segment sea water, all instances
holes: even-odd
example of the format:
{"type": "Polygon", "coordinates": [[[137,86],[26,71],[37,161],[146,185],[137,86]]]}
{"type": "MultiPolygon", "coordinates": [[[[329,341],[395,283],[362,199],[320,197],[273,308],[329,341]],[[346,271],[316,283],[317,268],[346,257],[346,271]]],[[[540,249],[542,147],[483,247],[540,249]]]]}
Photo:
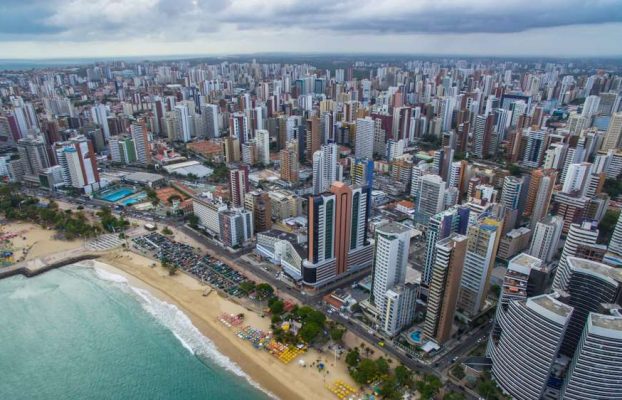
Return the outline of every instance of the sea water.
{"type": "Polygon", "coordinates": [[[145,290],[131,287],[123,277],[92,267],[74,265],[51,271],[33,278],[18,276],[0,280],[0,400],[70,399],[171,399],[238,399],[263,400],[272,397],[262,391],[239,367],[218,351],[214,344],[194,327],[189,318],[176,307],[158,299],[145,290]]]}

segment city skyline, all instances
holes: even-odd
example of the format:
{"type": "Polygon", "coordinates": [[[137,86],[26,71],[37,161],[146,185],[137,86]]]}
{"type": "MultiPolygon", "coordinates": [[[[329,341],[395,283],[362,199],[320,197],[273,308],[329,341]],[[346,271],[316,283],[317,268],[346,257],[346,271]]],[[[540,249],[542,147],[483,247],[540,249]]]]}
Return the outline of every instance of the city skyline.
{"type": "Polygon", "coordinates": [[[278,52],[341,53],[345,54],[362,53],[497,56],[554,56],[565,57],[622,56],[615,39],[622,36],[622,9],[612,0],[593,2],[549,0],[527,5],[514,1],[498,3],[487,0],[434,2],[425,0],[413,3],[395,0],[387,2],[380,9],[370,1],[274,1],[267,5],[254,1],[197,1],[144,0],[128,2],[109,1],[56,0],[43,3],[35,0],[19,1],[4,2],[0,19],[0,54],[7,59],[95,57],[221,55],[278,52]],[[50,44],[55,50],[50,54],[50,44]]]}

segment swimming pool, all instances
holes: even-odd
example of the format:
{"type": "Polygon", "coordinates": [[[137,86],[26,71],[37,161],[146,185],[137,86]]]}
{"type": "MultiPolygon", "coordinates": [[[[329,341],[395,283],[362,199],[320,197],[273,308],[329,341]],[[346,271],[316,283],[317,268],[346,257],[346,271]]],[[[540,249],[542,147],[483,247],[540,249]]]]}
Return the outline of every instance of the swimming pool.
{"type": "Polygon", "coordinates": [[[421,331],[419,330],[415,330],[410,333],[410,336],[411,340],[415,343],[421,343],[421,331]]]}
{"type": "Polygon", "coordinates": [[[121,204],[125,206],[129,206],[137,203],[141,201],[147,197],[146,193],[141,193],[129,199],[128,199],[121,202],[121,204]]]}
{"type": "Polygon", "coordinates": [[[115,202],[134,193],[134,190],[130,188],[121,188],[105,195],[101,196],[102,199],[109,202],[115,202]]]}

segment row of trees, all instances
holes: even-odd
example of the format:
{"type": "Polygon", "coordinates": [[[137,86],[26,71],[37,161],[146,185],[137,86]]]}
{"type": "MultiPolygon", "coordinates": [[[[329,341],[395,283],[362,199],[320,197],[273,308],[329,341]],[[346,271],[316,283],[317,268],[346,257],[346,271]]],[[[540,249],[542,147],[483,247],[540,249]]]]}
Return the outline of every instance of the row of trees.
{"type": "Polygon", "coordinates": [[[61,210],[56,202],[51,200],[46,204],[40,204],[38,198],[24,195],[20,193],[16,185],[5,185],[0,188],[0,214],[10,220],[25,221],[37,224],[47,228],[53,228],[67,240],[93,237],[105,231],[110,232],[121,232],[129,226],[129,222],[122,218],[116,218],[111,212],[110,208],[105,207],[97,214],[100,218],[100,224],[91,224],[82,211],[61,210]]]}

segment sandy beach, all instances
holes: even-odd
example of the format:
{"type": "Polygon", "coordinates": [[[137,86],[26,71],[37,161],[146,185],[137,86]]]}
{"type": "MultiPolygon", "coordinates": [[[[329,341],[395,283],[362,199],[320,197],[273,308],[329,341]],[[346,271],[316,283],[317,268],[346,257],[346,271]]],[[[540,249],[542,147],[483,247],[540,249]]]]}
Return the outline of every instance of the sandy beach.
{"type": "Polygon", "coordinates": [[[58,252],[74,249],[83,245],[83,241],[77,240],[70,241],[55,239],[56,230],[47,230],[36,224],[20,222],[13,222],[0,226],[0,235],[8,235],[15,236],[9,239],[10,247],[14,253],[15,261],[19,261],[25,256],[24,260],[29,260],[58,252]]]}
{"type": "Polygon", "coordinates": [[[150,267],[154,262],[147,258],[128,251],[115,251],[99,259],[103,264],[97,264],[113,273],[124,276],[134,286],[146,289],[162,300],[175,304],[187,314],[198,329],[215,343],[219,350],[237,364],[262,387],[282,399],[326,399],[337,398],[324,386],[340,379],[356,388],[356,385],[349,376],[345,362],[339,360],[335,363],[333,354],[320,354],[314,350],[309,351],[287,366],[265,351],[257,350],[248,342],[238,338],[231,329],[216,320],[221,313],[244,314],[246,319],[244,323],[263,330],[269,330],[269,317],[262,318],[255,313],[221,296],[214,291],[208,296],[203,296],[206,286],[195,279],[181,272],[172,277],[168,275],[168,271],[160,267],[150,267]],[[327,367],[328,374],[324,374],[309,366],[312,362],[321,359],[327,367]],[[306,368],[299,365],[299,359],[305,360],[306,368]]]}

